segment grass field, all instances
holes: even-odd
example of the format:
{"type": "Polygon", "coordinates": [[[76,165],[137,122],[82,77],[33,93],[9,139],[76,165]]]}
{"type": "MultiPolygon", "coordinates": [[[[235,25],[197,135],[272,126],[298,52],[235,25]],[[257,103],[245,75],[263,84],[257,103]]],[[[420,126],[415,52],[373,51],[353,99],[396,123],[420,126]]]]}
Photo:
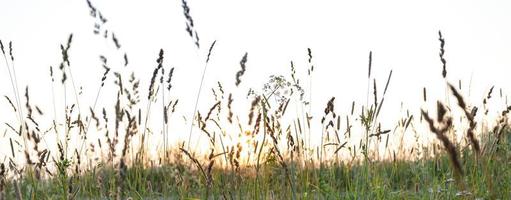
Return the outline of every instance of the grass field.
{"type": "MultiPolygon", "coordinates": [[[[39,180],[34,177],[33,171],[27,171],[18,184],[21,195],[26,199],[63,199],[67,198],[108,199],[124,198],[141,199],[205,199],[207,194],[210,198],[219,199],[321,199],[450,199],[456,198],[465,199],[507,199],[510,195],[509,189],[511,172],[507,166],[509,162],[509,152],[505,151],[478,161],[470,158],[463,160],[465,175],[455,179],[447,157],[443,156],[430,160],[408,161],[368,162],[355,165],[348,163],[337,162],[321,168],[299,166],[295,163],[286,162],[289,172],[276,161],[269,161],[262,165],[258,177],[254,176],[254,168],[238,169],[214,169],[204,177],[195,169],[191,169],[187,162],[168,164],[158,167],[131,166],[124,171],[103,166],[90,170],[79,176],[67,176],[63,174],[48,180],[39,180]]],[[[16,191],[12,181],[7,181],[3,186],[5,199],[14,199],[16,191]]],[[[466,157],[470,157],[469,153],[465,152],[466,157]]]]}
{"type": "MultiPolygon", "coordinates": [[[[62,59],[57,67],[49,69],[53,87],[69,88],[63,94],[55,93],[52,87],[52,98],[68,98],[61,108],[56,104],[39,107],[33,103],[28,86],[21,90],[18,86],[12,44],[1,40],[1,49],[9,74],[1,75],[10,81],[13,95],[5,94],[5,101],[12,110],[3,111],[3,115],[13,115],[16,121],[5,122],[4,149],[7,154],[0,165],[0,200],[7,199],[511,199],[511,132],[509,114],[511,107],[506,104],[495,118],[488,115],[489,109],[487,103],[491,98],[505,98],[503,94],[495,95],[492,87],[480,106],[467,101],[459,88],[447,82],[448,72],[444,46],[446,41],[439,31],[439,58],[443,66],[436,68],[445,81],[445,88],[432,88],[446,91],[445,100],[436,102],[436,111],[423,109],[421,113],[405,112],[392,129],[383,129],[380,114],[392,77],[390,70],[384,86],[377,85],[376,78],[371,72],[373,53],[369,54],[367,84],[367,102],[352,102],[351,112],[344,115],[336,113],[335,96],[327,102],[311,102],[311,78],[314,74],[312,49],[307,49],[306,75],[299,74],[291,62],[290,74],[271,76],[262,89],[245,89],[238,87],[243,80],[248,62],[248,52],[241,58],[239,72],[232,72],[232,80],[219,82],[217,87],[205,89],[200,81],[188,139],[175,145],[169,144],[170,126],[169,118],[178,106],[179,98],[172,96],[172,79],[175,70],[164,65],[165,51],[160,49],[148,89],[140,88],[139,74],[130,73],[129,67],[121,71],[115,71],[107,65],[107,57],[100,55],[104,70],[92,105],[80,105],[69,59],[73,38],[71,34],[61,48],[62,59]],[[111,107],[97,104],[105,85],[114,84],[116,98],[111,107]],[[324,115],[312,117],[311,104],[324,104],[324,115]],[[192,137],[192,131],[199,132],[206,141],[199,149],[194,146],[197,139],[192,137]],[[206,102],[199,99],[200,93],[211,89],[214,102],[206,102]],[[65,116],[65,121],[60,121],[42,110],[53,110],[65,116]],[[239,110],[232,105],[244,101],[249,107],[239,110]],[[234,83],[235,92],[224,90],[224,84],[234,83]],[[151,144],[150,136],[163,142],[161,146],[151,144]],[[208,110],[200,110],[198,104],[212,105],[208,110]],[[432,142],[416,139],[431,136],[432,142]],[[319,125],[321,130],[312,129],[313,124],[319,125]],[[408,135],[416,140],[404,139],[408,135]],[[240,98],[239,93],[248,94],[240,98]],[[313,141],[319,138],[318,145],[313,141]]],[[[103,36],[101,25],[107,21],[91,2],[87,1],[92,17],[99,22],[95,33],[115,47],[123,56],[121,65],[128,66],[128,58],[114,34],[103,36]]],[[[186,1],[183,1],[184,14],[193,45],[201,48],[186,1]]],[[[214,50],[213,41],[205,58],[203,77],[214,50]]],[[[423,91],[424,104],[428,103],[426,87],[423,91]]]]}

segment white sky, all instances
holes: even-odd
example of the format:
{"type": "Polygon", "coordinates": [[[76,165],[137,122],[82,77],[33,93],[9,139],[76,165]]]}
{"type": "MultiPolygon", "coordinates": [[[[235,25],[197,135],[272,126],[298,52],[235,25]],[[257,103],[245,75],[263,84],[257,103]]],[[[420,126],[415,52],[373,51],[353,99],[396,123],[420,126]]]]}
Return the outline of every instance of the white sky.
{"type": "MultiPolygon", "coordinates": [[[[445,89],[441,76],[441,65],[438,55],[439,51],[438,30],[442,30],[446,43],[446,52],[448,79],[454,83],[461,79],[463,84],[463,94],[468,95],[468,86],[472,76],[471,100],[478,105],[491,86],[510,92],[511,42],[511,5],[509,1],[487,0],[483,1],[335,1],[218,0],[214,1],[189,0],[188,4],[200,38],[201,50],[197,51],[186,31],[181,1],[137,1],[115,0],[105,1],[91,1],[108,20],[106,27],[117,34],[124,51],[128,53],[130,70],[135,70],[141,79],[142,99],[146,96],[148,84],[160,48],[165,49],[165,68],[176,67],[174,79],[174,95],[180,98],[180,115],[190,116],[208,47],[213,40],[217,41],[208,69],[200,105],[203,111],[214,104],[210,90],[219,80],[228,88],[232,86],[243,53],[248,52],[247,71],[244,75],[240,94],[245,94],[247,87],[260,88],[270,74],[289,75],[289,61],[293,60],[301,77],[306,79],[307,59],[307,47],[312,49],[315,72],[313,76],[313,109],[318,121],[327,101],[332,96],[336,96],[336,107],[344,116],[354,100],[363,104],[366,100],[368,51],[373,51],[373,68],[381,93],[390,69],[395,70],[386,99],[382,118],[396,119],[401,101],[416,114],[419,109],[422,98],[422,87],[428,87],[428,98],[433,106],[435,98],[444,99],[445,89]]],[[[6,44],[8,40],[13,40],[19,86],[22,90],[27,84],[31,89],[32,100],[51,113],[51,91],[49,73],[49,66],[57,67],[61,59],[59,44],[65,43],[70,32],[74,34],[70,55],[71,65],[76,83],[84,88],[81,103],[89,106],[92,102],[103,71],[98,56],[104,53],[109,59],[109,65],[115,70],[122,69],[122,54],[114,49],[111,42],[93,34],[95,20],[91,17],[85,0],[0,0],[0,39],[6,44]]],[[[0,94],[12,96],[7,71],[2,60],[0,67],[0,94]]],[[[109,105],[114,103],[112,86],[100,100],[100,105],[109,105]]],[[[2,110],[10,109],[4,101],[0,106],[2,110]]],[[[55,70],[59,80],[60,72],[55,70]]],[[[109,85],[114,80],[110,77],[109,85]]]]}

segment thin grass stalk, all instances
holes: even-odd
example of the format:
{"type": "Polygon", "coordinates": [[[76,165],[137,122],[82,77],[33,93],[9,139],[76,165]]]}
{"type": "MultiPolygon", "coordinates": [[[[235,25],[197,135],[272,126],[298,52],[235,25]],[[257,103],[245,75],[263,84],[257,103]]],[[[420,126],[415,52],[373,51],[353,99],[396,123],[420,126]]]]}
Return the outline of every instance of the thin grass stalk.
{"type": "Polygon", "coordinates": [[[140,141],[140,146],[139,153],[144,156],[145,142],[145,136],[147,129],[147,125],[150,114],[152,102],[153,101],[155,97],[154,92],[154,84],[159,73],[159,71],[163,66],[163,59],[164,53],[163,49],[160,49],[159,54],[159,56],[157,60],[158,65],[157,66],[153,72],[153,74],[149,88],[149,93],[147,99],[147,109],[146,107],[147,112],[145,117],[144,128],[140,137],[141,137],[140,141]]]}
{"type": "Polygon", "coordinates": [[[14,190],[15,194],[17,200],[23,200],[23,195],[22,195],[20,187],[18,182],[15,178],[13,181],[14,190]]]}
{"type": "Polygon", "coordinates": [[[53,121],[55,132],[56,130],[56,121],[57,115],[55,97],[55,81],[53,73],[53,68],[54,67],[50,66],[50,70],[51,84],[52,99],[53,109],[53,121]]]}
{"type": "MultiPolygon", "coordinates": [[[[18,109],[18,120],[21,125],[23,120],[23,115],[20,101],[18,88],[17,84],[16,77],[15,73],[11,71],[10,67],[6,54],[5,55],[3,44],[2,45],[0,40],[0,42],[1,46],[5,63],[7,70],[8,70],[9,78],[15,99],[18,109]]],[[[14,72],[14,70],[14,64],[12,60],[12,66],[14,72]]]]}
{"type": "Polygon", "coordinates": [[[201,77],[201,79],[197,93],[195,101],[194,108],[192,113],[192,117],[190,123],[190,128],[188,140],[187,149],[190,150],[190,146],[192,133],[193,129],[193,122],[196,116],[196,113],[200,96],[202,90],[203,84],[205,77],[206,72],[209,61],[210,56],[213,49],[216,43],[216,39],[211,45],[204,66],[201,77]]]}
{"type": "MultiPolygon", "coordinates": [[[[306,112],[306,119],[303,120],[304,126],[304,128],[306,123],[307,127],[308,137],[307,149],[310,150],[311,148],[310,144],[311,132],[309,124],[309,116],[307,116],[311,113],[312,113],[312,105],[313,85],[313,77],[312,75],[314,70],[314,66],[312,63],[313,56],[312,55],[312,50],[309,48],[307,48],[308,54],[309,59],[308,57],[309,68],[308,72],[309,78],[309,93],[308,112],[309,114],[307,114],[306,112]]],[[[308,154],[304,152],[305,156],[305,159],[308,160],[308,154]]],[[[305,133],[304,136],[306,135],[305,133]]]]}
{"type": "MultiPolygon", "coordinates": [[[[104,81],[102,81],[99,88],[98,88],[94,102],[92,107],[92,111],[94,111],[97,105],[97,103],[99,99],[101,92],[102,89],[104,84],[104,81]]],[[[87,121],[86,127],[85,130],[85,134],[87,134],[89,130],[90,126],[90,125],[92,118],[89,118],[87,121]]],[[[82,153],[83,146],[84,146],[86,142],[87,141],[83,140],[80,146],[80,150],[79,153],[82,153]]],[[[107,72],[108,74],[108,71],[107,72]]]]}
{"type": "Polygon", "coordinates": [[[28,145],[26,135],[22,133],[25,128],[24,129],[25,122],[21,105],[21,100],[19,96],[18,84],[17,81],[15,69],[14,59],[12,51],[12,42],[9,42],[9,53],[11,58],[12,70],[12,74],[11,71],[10,67],[4,48],[3,44],[0,40],[0,45],[4,59],[6,66],[7,70],[8,68],[9,77],[11,84],[12,89],[14,94],[16,103],[18,108],[17,110],[18,116],[18,121],[20,124],[20,130],[19,134],[23,139],[25,151],[28,152],[28,145]]]}
{"type": "MultiPolygon", "coordinates": [[[[261,144],[259,146],[259,150],[257,155],[256,168],[256,199],[260,198],[259,197],[259,188],[260,166],[261,168],[260,162],[261,156],[265,142],[266,142],[267,128],[266,130],[267,124],[267,120],[266,122],[267,114],[267,109],[266,107],[267,99],[270,97],[266,98],[263,94],[263,97],[260,102],[260,103],[262,107],[263,115],[262,114],[263,126],[262,124],[263,130],[263,136],[261,144]]],[[[269,95],[271,96],[273,93],[269,95]]]]}
{"type": "Polygon", "coordinates": [[[366,107],[370,106],[369,105],[369,101],[370,85],[371,72],[372,64],[372,51],[370,51],[368,59],[368,71],[367,84],[367,88],[366,103],[366,107]]]}
{"type": "MultiPolygon", "coordinates": [[[[370,88],[371,77],[372,59],[372,51],[370,51],[368,61],[368,71],[367,84],[366,103],[366,108],[369,108],[369,104],[370,88]]],[[[369,147],[369,141],[370,127],[366,127],[365,130],[365,158],[368,159],[368,152],[367,154],[369,147]]],[[[375,87],[375,93],[374,93],[376,96],[376,89],[375,87]]],[[[366,117],[369,117],[369,113],[368,116],[366,117]]],[[[364,110],[361,111],[364,112],[364,110]]]]}
{"type": "MultiPolygon", "coordinates": [[[[222,129],[219,123],[218,123],[214,120],[212,121],[216,122],[214,124],[218,127],[221,132],[221,134],[218,134],[218,138],[219,137],[222,150],[224,152],[227,152],[225,146],[223,142],[223,137],[221,136],[225,134],[225,130],[222,129]]],[[[224,156],[226,165],[228,164],[228,160],[227,155],[228,154],[224,153],[224,156]]]]}
{"type": "MultiPolygon", "coordinates": [[[[161,90],[162,102],[162,126],[163,138],[164,152],[163,157],[164,155],[164,163],[167,164],[167,142],[168,138],[166,128],[166,119],[167,115],[166,112],[167,112],[165,104],[165,89],[163,89],[161,90]]],[[[162,75],[160,79],[160,83],[162,88],[165,88],[163,80],[164,74],[164,68],[162,68],[162,75]]]]}

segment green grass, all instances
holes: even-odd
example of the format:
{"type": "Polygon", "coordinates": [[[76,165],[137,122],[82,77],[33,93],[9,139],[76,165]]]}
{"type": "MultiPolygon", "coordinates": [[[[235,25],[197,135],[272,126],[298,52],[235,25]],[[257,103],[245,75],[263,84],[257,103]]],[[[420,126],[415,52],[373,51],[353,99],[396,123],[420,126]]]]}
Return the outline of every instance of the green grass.
{"type": "MultiPolygon", "coordinates": [[[[106,57],[101,56],[104,71],[92,105],[80,104],[70,66],[72,36],[61,46],[62,59],[55,73],[51,67],[52,99],[64,98],[64,105],[46,105],[41,108],[53,108],[53,116],[40,112],[27,87],[23,98],[18,90],[11,44],[6,49],[0,41],[13,93],[5,96],[17,120],[6,123],[5,134],[0,139],[10,143],[10,152],[0,164],[0,199],[249,199],[511,199],[511,133],[509,115],[511,106],[506,105],[495,120],[484,114],[482,121],[475,121],[476,106],[464,101],[461,93],[446,81],[450,89],[446,94],[455,96],[458,105],[437,102],[437,116],[431,118],[424,109],[420,119],[407,111],[406,118],[399,121],[392,131],[381,126],[380,112],[392,75],[390,70],[384,89],[377,87],[376,77],[371,76],[372,52],[369,56],[367,103],[353,102],[350,114],[342,115],[336,113],[334,97],[326,104],[323,116],[312,116],[311,107],[313,66],[311,49],[307,49],[307,72],[300,73],[291,61],[290,76],[272,75],[262,89],[240,87],[248,60],[248,52],[240,60],[241,70],[233,74],[232,80],[220,80],[217,87],[211,88],[215,100],[209,110],[197,110],[203,81],[215,41],[209,48],[192,118],[189,139],[175,146],[168,146],[168,136],[177,133],[169,132],[168,127],[182,125],[169,120],[180,100],[173,95],[171,84],[173,69],[165,68],[163,48],[159,52],[148,90],[141,90],[139,74],[134,74],[124,52],[124,68],[115,70],[107,66],[106,57]],[[113,106],[97,105],[103,86],[112,82],[116,85],[107,92],[117,94],[113,106]],[[208,143],[199,149],[190,148],[197,139],[192,137],[194,127],[208,143]],[[422,135],[436,135],[440,141],[425,144],[417,139],[422,135]],[[404,141],[401,137],[401,143],[410,143],[407,148],[399,144],[400,137],[406,134],[415,134],[416,141],[404,141]],[[163,138],[163,146],[158,149],[147,141],[149,137],[163,138]],[[235,110],[232,105],[245,100],[251,106],[246,110],[235,110]],[[232,91],[224,91],[224,81],[232,84],[232,91]],[[320,137],[320,146],[310,142],[312,137],[320,137]],[[54,87],[64,87],[63,94],[55,93],[54,87]],[[321,130],[311,129],[313,123],[319,123],[321,130]],[[48,146],[45,141],[55,141],[57,147],[48,146]],[[57,112],[66,118],[60,121],[55,118],[57,112]],[[497,121],[493,128],[485,126],[491,121],[497,121]],[[385,150],[385,158],[374,156],[385,150]],[[451,140],[455,136],[463,136],[461,141],[451,140]],[[159,155],[149,155],[150,150],[156,150],[159,155]],[[161,123],[152,128],[149,122],[161,123]],[[238,136],[247,139],[239,143],[238,136]],[[430,130],[419,128],[428,125],[430,130]],[[296,108],[293,113],[287,108],[296,108]],[[368,103],[372,95],[374,102],[368,103]],[[201,150],[210,152],[202,155],[201,150]],[[387,145],[390,139],[393,145],[387,145]]],[[[194,44],[199,48],[199,42],[186,2],[182,1],[185,15],[194,44]]],[[[446,79],[445,40],[439,32],[442,75],[446,79]]],[[[96,16],[96,8],[88,1],[92,16],[104,26],[104,16],[96,16]]],[[[479,113],[488,112],[486,103],[491,97],[493,86],[484,100],[479,113]]],[[[102,39],[112,40],[118,51],[122,51],[118,40],[113,34],[102,39]]],[[[424,100],[426,105],[426,88],[424,88],[424,100]]]]}
{"type": "MultiPolygon", "coordinates": [[[[294,184],[296,197],[302,199],[455,199],[462,186],[472,193],[462,197],[470,199],[476,198],[489,199],[511,199],[511,170],[508,166],[511,154],[507,145],[504,150],[500,150],[498,156],[483,158],[477,163],[469,152],[463,160],[464,168],[467,172],[463,179],[463,183],[455,183],[448,158],[444,156],[431,160],[405,161],[386,161],[351,165],[350,163],[332,163],[326,168],[301,167],[290,163],[288,164],[296,170],[292,177],[294,184]]],[[[204,181],[198,172],[184,163],[176,163],[158,167],[132,166],[127,170],[122,193],[123,198],[144,199],[159,199],[168,198],[191,199],[195,198],[204,199],[207,189],[204,185],[204,181]]],[[[285,171],[277,163],[270,161],[262,165],[259,183],[257,183],[251,168],[247,167],[234,172],[228,170],[216,169],[212,171],[213,183],[209,194],[209,198],[220,199],[253,199],[257,196],[261,199],[289,199],[292,195],[291,186],[287,183],[285,171]],[[255,193],[255,187],[259,187],[259,193],[255,193]]],[[[118,195],[117,190],[118,184],[117,170],[106,166],[102,166],[78,176],[70,178],[71,191],[76,192],[76,198],[99,199],[113,199],[118,195]]],[[[21,180],[21,191],[25,199],[65,199],[59,178],[35,181],[28,171],[26,176],[21,180]]],[[[15,199],[12,182],[7,181],[5,193],[7,199],[15,199]]]]}

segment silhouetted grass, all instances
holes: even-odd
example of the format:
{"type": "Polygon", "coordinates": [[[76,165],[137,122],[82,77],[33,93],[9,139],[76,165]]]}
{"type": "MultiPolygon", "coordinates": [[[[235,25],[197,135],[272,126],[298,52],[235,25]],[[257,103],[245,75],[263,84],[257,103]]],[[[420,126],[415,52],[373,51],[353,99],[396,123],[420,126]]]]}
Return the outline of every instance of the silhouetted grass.
{"type": "MultiPolygon", "coordinates": [[[[475,118],[477,107],[464,99],[462,92],[446,82],[462,113],[459,124],[454,120],[456,107],[438,100],[436,116],[422,108],[419,121],[409,110],[391,129],[382,124],[380,113],[391,81],[393,71],[389,71],[385,87],[377,87],[377,74],[373,73],[373,51],[369,53],[366,103],[353,101],[349,113],[344,114],[336,110],[335,100],[342,97],[332,97],[325,103],[323,116],[314,118],[311,112],[313,59],[311,48],[306,51],[307,70],[301,71],[292,61],[290,75],[271,75],[262,88],[251,88],[246,91],[240,85],[246,70],[248,52],[241,58],[239,71],[233,73],[236,81],[222,80],[212,89],[214,100],[208,110],[199,110],[200,99],[203,83],[216,41],[212,43],[207,53],[190,123],[189,139],[169,146],[169,134],[183,134],[168,131],[168,127],[183,125],[173,123],[170,116],[178,106],[179,98],[173,97],[172,76],[180,76],[164,65],[164,50],[160,49],[147,91],[140,90],[140,80],[128,65],[128,56],[123,52],[122,70],[110,69],[107,56],[99,55],[104,72],[99,78],[97,92],[92,105],[81,105],[86,111],[80,109],[80,100],[71,72],[70,49],[73,36],[71,33],[65,45],[60,45],[62,58],[59,62],[60,73],[55,73],[51,66],[52,98],[64,98],[64,104],[58,107],[53,99],[52,105],[38,106],[26,85],[24,99],[20,98],[16,77],[12,42],[7,50],[0,40],[0,45],[11,84],[12,94],[4,94],[6,104],[12,109],[17,121],[5,123],[7,127],[1,139],[9,140],[11,153],[6,155],[0,164],[0,199],[182,199],[191,198],[214,199],[451,199],[455,198],[478,199],[511,199],[511,170],[508,166],[511,153],[510,105],[506,105],[495,120],[486,116],[483,121],[495,121],[494,127],[485,127],[475,118]],[[103,86],[115,83],[113,106],[97,105],[103,86]],[[209,140],[198,149],[189,148],[199,140],[191,136],[195,126],[209,140]],[[67,81],[72,83],[75,100],[67,98],[67,81]],[[439,141],[427,142],[418,140],[434,134],[439,141]],[[153,116],[161,116],[161,127],[153,127],[151,121],[160,119],[153,116]],[[309,80],[308,94],[302,82],[304,73],[309,80]],[[466,131],[461,140],[456,140],[458,129],[466,131]],[[234,104],[248,102],[249,108],[240,108],[234,104]],[[54,87],[64,87],[63,94],[55,93],[54,87]],[[228,82],[233,90],[224,90],[223,81],[228,82]],[[413,134],[415,141],[403,139],[406,134],[413,134]],[[53,107],[53,117],[45,113],[48,107],[53,107]],[[314,145],[310,138],[320,138],[320,144],[314,145]],[[321,130],[313,130],[311,124],[320,124],[321,130]],[[57,113],[65,116],[64,120],[56,118],[57,113]],[[53,141],[57,146],[50,146],[47,141],[53,141]],[[246,98],[239,98],[240,93],[247,94],[246,98]],[[161,109],[152,107],[161,102],[161,109]],[[160,143],[154,144],[152,138],[157,138],[160,143]],[[370,95],[375,101],[369,103],[370,95]]],[[[107,20],[91,1],[87,1],[91,15],[97,21],[93,32],[111,41],[117,52],[122,47],[116,35],[105,27],[107,20]]],[[[183,0],[182,5],[188,33],[199,48],[199,39],[187,2],[183,0]]],[[[442,77],[446,79],[445,40],[439,31],[440,57],[443,66],[442,77]]],[[[493,90],[493,86],[483,101],[485,110],[493,90]]],[[[423,103],[428,104],[425,86],[422,90],[423,103]]],[[[334,87],[322,89],[333,91],[334,87]]],[[[504,98],[500,89],[500,98],[504,98]]]]}

